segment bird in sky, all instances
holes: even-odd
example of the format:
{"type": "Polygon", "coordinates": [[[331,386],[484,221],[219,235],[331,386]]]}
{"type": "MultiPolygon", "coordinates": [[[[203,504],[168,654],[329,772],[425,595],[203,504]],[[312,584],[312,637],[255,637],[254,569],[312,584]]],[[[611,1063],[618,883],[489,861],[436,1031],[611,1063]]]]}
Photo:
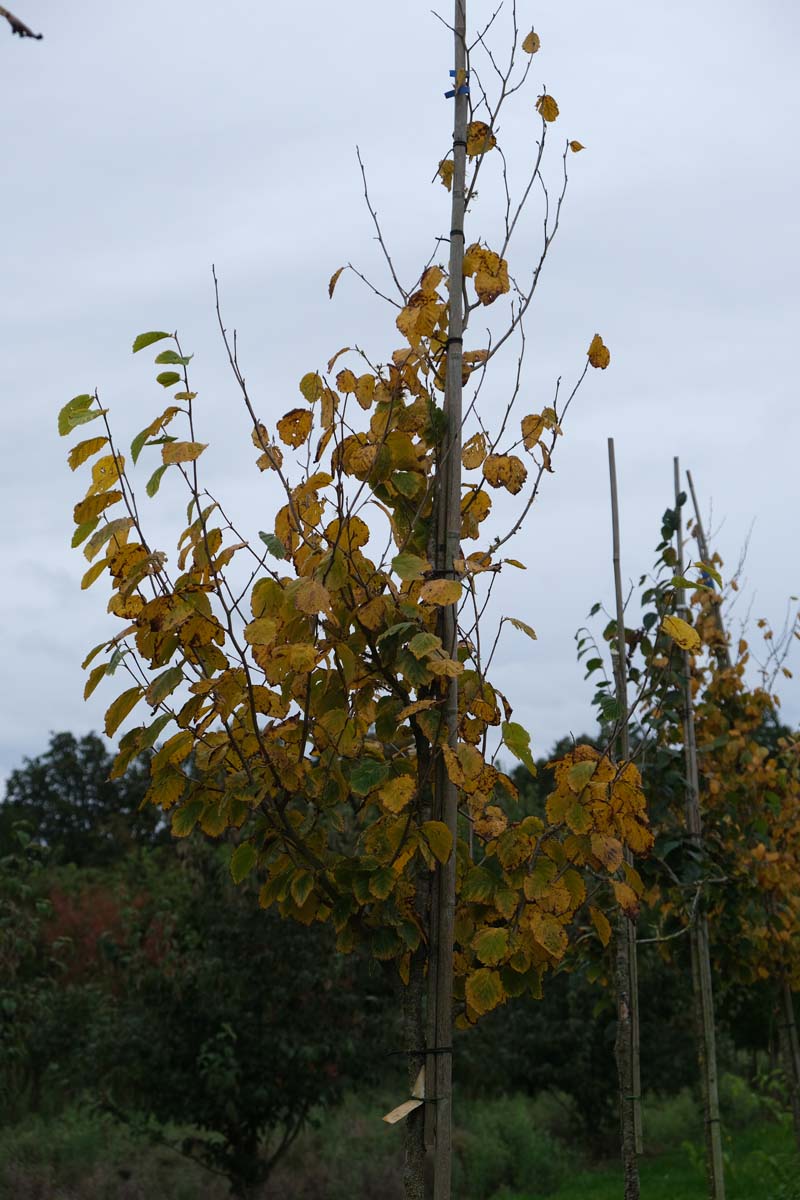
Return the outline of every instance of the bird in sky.
{"type": "Polygon", "coordinates": [[[44,35],[35,33],[6,8],[0,6],[0,16],[5,17],[11,28],[12,34],[16,34],[22,38],[32,38],[36,40],[41,40],[44,35]]]}

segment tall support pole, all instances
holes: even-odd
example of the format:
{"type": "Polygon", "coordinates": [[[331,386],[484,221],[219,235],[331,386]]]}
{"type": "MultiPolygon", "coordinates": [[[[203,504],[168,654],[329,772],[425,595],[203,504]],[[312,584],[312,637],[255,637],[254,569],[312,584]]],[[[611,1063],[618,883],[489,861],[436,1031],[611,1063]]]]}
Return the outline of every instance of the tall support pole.
{"type": "MultiPolygon", "coordinates": [[[[466,32],[466,0],[454,0],[454,98],[452,203],[450,231],[448,329],[444,403],[445,431],[441,446],[435,515],[436,533],[434,570],[438,578],[457,579],[455,560],[459,557],[461,516],[461,475],[463,280],[466,144],[468,110],[466,32]]],[[[452,1116],[453,954],[455,907],[458,790],[448,777],[442,753],[437,755],[435,771],[434,818],[445,823],[452,837],[452,850],[447,862],[437,867],[432,910],[428,997],[428,1053],[426,1063],[426,1095],[431,1098],[428,1106],[429,1141],[433,1137],[433,1200],[452,1200],[452,1116]]],[[[456,678],[447,681],[445,720],[448,744],[455,752],[458,736],[458,686],[456,678]]],[[[454,659],[457,651],[457,604],[442,608],[440,630],[443,646],[454,659]]]]}
{"type": "MultiPolygon", "coordinates": [[[[617,1032],[615,1050],[619,1082],[621,1145],[625,1200],[639,1200],[640,1190],[638,1159],[643,1149],[642,1141],[638,972],[636,937],[636,923],[621,911],[617,921],[616,946],[617,1032]]],[[[625,625],[621,570],[619,512],[614,440],[608,438],[608,451],[611,500],[613,557],[617,625],[615,661],[614,666],[620,730],[619,751],[622,760],[627,762],[630,756],[625,625]]],[[[632,855],[626,849],[626,861],[632,864],[632,855]]]]}
{"type": "MultiPolygon", "coordinates": [[[[707,918],[702,903],[690,930],[694,1002],[695,1024],[704,1108],[708,1190],[710,1200],[725,1200],[725,1187],[720,1120],[713,995],[707,918]]],[[[686,818],[689,838],[699,852],[702,848],[702,824],[699,800],[699,788],[690,659],[688,651],[683,651],[684,693],[684,741],[686,764],[686,818]]],[[[683,531],[680,502],[680,475],[679,460],[674,458],[677,575],[684,576],[683,531]]],[[[686,616],[685,589],[678,590],[678,609],[686,616]]]]}

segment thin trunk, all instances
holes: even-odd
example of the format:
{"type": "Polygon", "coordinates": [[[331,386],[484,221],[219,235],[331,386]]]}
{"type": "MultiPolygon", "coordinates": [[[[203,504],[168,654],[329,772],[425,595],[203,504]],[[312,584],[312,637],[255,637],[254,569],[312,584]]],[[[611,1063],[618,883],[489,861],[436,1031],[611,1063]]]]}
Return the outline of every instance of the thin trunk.
{"type": "Polygon", "coordinates": [[[800,1045],[795,1017],[793,996],[785,971],[782,970],[780,980],[780,1014],[778,1023],[782,1056],[784,1064],[784,1071],[791,1105],[796,1144],[800,1150],[800,1045]]]}
{"type": "MultiPolygon", "coordinates": [[[[708,935],[708,925],[704,907],[701,902],[690,930],[695,1023],[704,1111],[708,1191],[710,1200],[725,1200],[725,1185],[720,1122],[713,994],[708,935]]],[[[699,783],[695,735],[690,656],[685,650],[683,656],[684,686],[684,741],[686,764],[686,820],[690,839],[698,850],[702,851],[702,825],[699,800],[699,783]]],[[[682,520],[679,502],[680,486],[679,461],[674,459],[674,473],[677,526],[676,532],[677,574],[682,577],[684,573],[682,520]]],[[[686,612],[684,589],[678,589],[678,609],[686,612]]]]}
{"type": "MultiPolygon", "coordinates": [[[[641,1098],[639,1036],[638,970],[636,944],[636,924],[621,911],[617,922],[616,943],[617,1031],[615,1048],[619,1085],[621,1142],[625,1200],[639,1200],[640,1192],[638,1157],[642,1152],[641,1098]]],[[[620,730],[619,751],[624,762],[630,758],[628,719],[626,649],[623,597],[621,575],[619,517],[614,441],[609,437],[608,446],[611,498],[613,550],[617,625],[616,650],[614,666],[620,730]]],[[[626,860],[631,863],[631,856],[627,851],[626,860]]]]}
{"type": "MultiPolygon", "coordinates": [[[[450,234],[448,331],[444,410],[447,425],[441,448],[436,509],[435,573],[438,578],[457,579],[454,561],[459,555],[461,515],[461,457],[464,222],[468,99],[464,86],[466,82],[466,0],[454,0],[454,108],[452,204],[450,234]]],[[[436,869],[429,950],[427,1092],[434,1099],[427,1105],[426,1142],[433,1140],[433,1200],[452,1200],[452,1068],[453,944],[454,938],[458,791],[447,775],[442,754],[436,756],[434,818],[445,823],[451,833],[452,849],[448,861],[436,869]]],[[[448,681],[445,716],[448,744],[455,751],[458,737],[458,683],[456,678],[448,681]]],[[[455,658],[457,647],[457,607],[452,605],[442,609],[440,632],[444,648],[455,658]]]]}
{"type": "MultiPolygon", "coordinates": [[[[716,649],[716,653],[721,666],[728,669],[732,666],[727,637],[721,611],[722,595],[715,593],[714,617],[720,636],[720,644],[716,649]]],[[[710,553],[701,518],[698,503],[691,472],[687,470],[687,476],[695,514],[695,531],[702,562],[710,563],[710,553]]]]}

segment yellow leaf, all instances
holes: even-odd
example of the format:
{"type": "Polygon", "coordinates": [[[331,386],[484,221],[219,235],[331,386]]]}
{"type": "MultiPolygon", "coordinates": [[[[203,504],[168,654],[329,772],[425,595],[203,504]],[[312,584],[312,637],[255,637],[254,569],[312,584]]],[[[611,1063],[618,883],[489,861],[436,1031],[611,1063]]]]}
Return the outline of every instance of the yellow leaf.
{"type": "Polygon", "coordinates": [[[553,957],[559,959],[563,957],[567,947],[567,935],[561,923],[553,916],[534,910],[530,918],[530,927],[535,940],[553,957]]]}
{"type": "Polygon", "coordinates": [[[453,841],[451,833],[447,825],[440,821],[433,820],[421,823],[420,830],[424,836],[435,858],[442,864],[446,863],[450,856],[452,849],[453,841]]]}
{"type": "Polygon", "coordinates": [[[277,631],[277,622],[272,618],[267,616],[258,618],[246,625],[244,630],[245,640],[251,645],[268,645],[272,643],[277,631]]]}
{"type": "Polygon", "coordinates": [[[477,1015],[482,1015],[496,1007],[504,998],[504,992],[498,971],[485,967],[472,973],[466,980],[465,993],[467,1004],[477,1015]]]}
{"type": "Polygon", "coordinates": [[[469,157],[476,157],[487,152],[496,146],[496,139],[489,125],[481,121],[472,121],[467,128],[467,153],[469,157]]]}
{"type": "Polygon", "coordinates": [[[591,834],[591,840],[592,852],[610,873],[618,870],[623,860],[622,844],[615,838],[601,834],[591,834]]]}
{"type": "Polygon", "coordinates": [[[331,604],[330,593],[322,583],[310,578],[304,578],[299,585],[294,595],[294,601],[299,611],[311,614],[315,614],[321,611],[329,611],[331,604]]]}
{"type": "Polygon", "coordinates": [[[464,445],[462,449],[462,463],[465,469],[473,469],[479,467],[485,459],[487,450],[485,435],[480,431],[471,437],[464,445]]]}
{"type": "Polygon", "coordinates": [[[368,410],[371,406],[374,400],[376,379],[372,374],[367,373],[357,377],[355,394],[356,398],[363,409],[368,410]]]}
{"type": "Polygon", "coordinates": [[[336,285],[340,276],[345,268],[341,267],[334,272],[329,281],[328,290],[329,298],[332,298],[336,285]]]}
{"type": "Polygon", "coordinates": [[[73,471],[84,462],[92,455],[102,448],[108,441],[107,437],[96,437],[79,442],[70,452],[67,459],[69,467],[73,471]]]}
{"type": "Polygon", "coordinates": [[[610,362],[610,353],[599,334],[595,334],[591,342],[587,353],[590,365],[596,368],[606,369],[610,362]]]}
{"type": "Polygon", "coordinates": [[[578,153],[585,148],[583,144],[576,140],[569,141],[569,146],[570,150],[574,153],[578,153]]]}
{"type": "Polygon", "coordinates": [[[451,191],[454,172],[454,164],[452,160],[443,160],[439,162],[438,175],[443,185],[449,191],[451,191]]]}
{"type": "Polygon", "coordinates": [[[267,446],[264,452],[256,459],[256,464],[261,471],[269,469],[278,471],[282,467],[283,459],[282,452],[278,446],[275,445],[271,446],[267,446]]]}
{"type": "Polygon", "coordinates": [[[545,419],[539,414],[531,414],[522,418],[521,425],[521,430],[525,449],[532,450],[539,441],[546,427],[545,419]]]}
{"type": "Polygon", "coordinates": [[[125,467],[124,457],[120,455],[112,455],[104,456],[93,464],[92,471],[92,483],[86,496],[104,492],[120,483],[125,467]]]}
{"type": "Polygon", "coordinates": [[[88,569],[82,578],[81,583],[81,590],[86,590],[102,573],[108,564],[108,559],[101,559],[88,569]]]}
{"type": "Polygon", "coordinates": [[[701,640],[696,630],[683,619],[675,616],[665,616],[662,622],[661,629],[665,633],[684,650],[694,653],[701,648],[701,640]]]}
{"type": "Polygon", "coordinates": [[[536,108],[545,122],[550,123],[554,122],[557,118],[559,114],[559,109],[557,103],[553,97],[547,94],[544,94],[538,97],[536,104],[536,108]]]}
{"type": "Polygon", "coordinates": [[[336,375],[336,388],[343,394],[355,393],[357,389],[357,380],[352,370],[345,368],[336,375]]]}
{"type": "Polygon", "coordinates": [[[436,706],[440,702],[430,699],[418,701],[412,703],[401,709],[396,718],[398,723],[419,712],[428,710],[436,706]]]}
{"type": "Polygon", "coordinates": [[[416,793],[415,781],[409,776],[401,775],[393,778],[387,783],[378,789],[377,794],[384,808],[393,813],[399,813],[406,807],[416,793]]]}
{"type": "MultiPolygon", "coordinates": [[[[524,622],[516,618],[504,618],[512,625],[533,640],[537,640],[537,635],[531,626],[524,622]]],[[[513,565],[520,565],[513,562],[513,560],[505,560],[513,563],[513,565]]]]}
{"type": "Polygon", "coordinates": [[[508,932],[505,928],[491,927],[484,927],[478,931],[472,940],[471,944],[479,961],[483,964],[490,966],[496,965],[505,960],[508,954],[508,932]]]}
{"type": "Polygon", "coordinates": [[[199,442],[179,442],[162,445],[162,461],[164,465],[177,464],[196,460],[202,453],[207,445],[199,442]]]}
{"type": "Polygon", "coordinates": [[[311,412],[307,409],[295,408],[284,415],[277,423],[277,431],[282,441],[287,445],[296,449],[306,441],[311,431],[313,420],[311,412]]]}
{"type": "Polygon", "coordinates": [[[505,487],[512,494],[518,494],[522,489],[527,477],[527,469],[522,461],[516,455],[502,455],[490,454],[483,463],[483,476],[490,485],[495,488],[505,487]]]}
{"type": "Polygon", "coordinates": [[[628,916],[635,917],[639,914],[639,903],[638,898],[633,890],[628,884],[612,881],[612,885],[616,900],[619,905],[628,916]]]}
{"type": "Polygon", "coordinates": [[[509,292],[510,284],[506,260],[478,243],[474,243],[465,250],[463,269],[464,276],[473,276],[476,293],[481,303],[488,306],[501,295],[509,292]]]}
{"type": "Polygon", "coordinates": [[[97,517],[107,508],[122,499],[122,492],[118,490],[111,490],[104,493],[89,496],[75,506],[73,516],[75,524],[80,525],[97,517]]]}
{"type": "Polygon", "coordinates": [[[421,587],[419,597],[422,602],[443,606],[447,606],[457,603],[461,597],[461,585],[457,580],[436,579],[425,582],[421,587]]]}
{"type": "Polygon", "coordinates": [[[530,55],[537,53],[541,44],[539,36],[532,29],[522,42],[522,48],[524,52],[530,55]]]}
{"type": "Polygon", "coordinates": [[[600,939],[603,946],[607,946],[611,937],[611,927],[609,922],[604,913],[595,907],[590,905],[589,911],[591,920],[600,939]]]}

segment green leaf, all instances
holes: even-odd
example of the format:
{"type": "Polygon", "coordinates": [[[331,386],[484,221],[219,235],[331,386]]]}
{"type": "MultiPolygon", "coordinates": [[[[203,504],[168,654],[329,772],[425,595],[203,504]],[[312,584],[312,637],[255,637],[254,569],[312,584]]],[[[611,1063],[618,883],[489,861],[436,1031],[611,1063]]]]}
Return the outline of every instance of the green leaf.
{"type": "Polygon", "coordinates": [[[469,976],[466,983],[466,1002],[476,1012],[481,1015],[496,1007],[503,1000],[504,992],[498,971],[483,967],[469,976]]]}
{"type": "Polygon", "coordinates": [[[363,758],[354,765],[350,773],[350,787],[352,792],[357,795],[364,796],[386,781],[390,774],[390,768],[388,764],[379,762],[372,758],[363,758]]]}
{"type": "Polygon", "coordinates": [[[425,486],[425,479],[420,473],[411,471],[396,471],[392,475],[390,480],[400,494],[409,499],[413,499],[423,491],[425,486]]]}
{"type": "Polygon", "coordinates": [[[161,715],[147,727],[143,727],[142,734],[139,744],[139,750],[150,749],[155,743],[160,733],[173,719],[173,715],[169,713],[161,715]]]}
{"type": "Polygon", "coordinates": [[[431,654],[442,646],[442,642],[440,638],[433,634],[428,632],[421,632],[414,636],[408,643],[408,649],[417,659],[421,659],[431,654]]]}
{"type": "Polygon", "coordinates": [[[88,700],[100,681],[106,674],[108,663],[103,663],[92,669],[85,685],[84,692],[84,700],[88,700]]]}
{"type": "Polygon", "coordinates": [[[172,334],[161,331],[152,331],[137,335],[132,346],[133,353],[136,353],[154,343],[172,336],[172,334]]]}
{"type": "Polygon", "coordinates": [[[257,851],[251,842],[244,842],[235,849],[230,859],[230,872],[234,883],[238,884],[247,876],[256,864],[257,856],[257,851]]]}
{"type": "Polygon", "coordinates": [[[491,900],[495,890],[496,882],[493,875],[483,867],[477,866],[470,869],[464,879],[460,894],[462,901],[476,901],[483,904],[491,900]]]}
{"type": "Polygon", "coordinates": [[[149,436],[149,428],[140,432],[131,442],[131,459],[135,465],[143,447],[149,436]]]}
{"type": "Polygon", "coordinates": [[[174,666],[164,671],[151,682],[147,689],[146,694],[148,704],[152,707],[158,706],[182,681],[184,677],[182,667],[174,666]]]}
{"type": "Polygon", "coordinates": [[[156,376],[156,380],[163,388],[168,388],[181,381],[181,376],[176,372],[170,371],[160,373],[156,376]]]}
{"type": "Polygon", "coordinates": [[[125,691],[114,701],[105,714],[105,732],[108,737],[112,737],[123,721],[142,697],[144,691],[139,685],[125,691]]]}
{"type": "Polygon", "coordinates": [[[266,546],[270,554],[277,559],[282,560],[287,559],[286,551],[280,539],[273,533],[259,531],[259,537],[266,546]]]}
{"type": "Polygon", "coordinates": [[[378,899],[383,900],[387,898],[393,890],[397,882],[397,877],[394,871],[391,867],[383,867],[371,873],[369,880],[369,892],[378,899]]]}
{"type": "Polygon", "coordinates": [[[169,466],[165,464],[158,467],[149,480],[146,485],[146,494],[151,498],[156,494],[159,488],[162,476],[169,466]]]}
{"type": "Polygon", "coordinates": [[[431,568],[427,560],[412,554],[405,552],[395,556],[392,561],[392,568],[402,581],[407,582],[423,578],[425,572],[431,568]]]}
{"type": "Polygon", "coordinates": [[[290,886],[290,891],[293,899],[298,908],[302,908],[305,904],[314,887],[314,877],[312,873],[306,869],[300,869],[293,875],[290,886]]]}
{"type": "Polygon", "coordinates": [[[568,786],[573,793],[580,795],[595,773],[597,763],[593,760],[578,762],[571,767],[567,777],[568,786]]]}
{"type": "Polygon", "coordinates": [[[88,561],[92,560],[105,543],[118,534],[128,530],[133,526],[133,520],[128,516],[110,521],[100,527],[91,537],[84,549],[84,554],[88,561]]]}
{"type": "Polygon", "coordinates": [[[184,356],[180,356],[175,350],[165,350],[158,354],[154,361],[157,364],[187,366],[194,355],[184,356]]]}
{"type": "Polygon", "coordinates": [[[186,837],[191,833],[204,808],[204,801],[198,798],[190,800],[184,805],[173,813],[171,824],[172,834],[177,837],[186,837]]]}
{"type": "Polygon", "coordinates": [[[376,641],[376,645],[379,647],[384,640],[401,633],[418,627],[416,622],[408,621],[395,624],[383,631],[376,641]]]}
{"type": "Polygon", "coordinates": [[[87,394],[82,394],[69,401],[60,411],[58,417],[58,431],[61,436],[66,436],[77,426],[92,420],[101,413],[100,409],[89,411],[94,401],[94,397],[87,394]]]}
{"type": "Polygon", "coordinates": [[[443,864],[447,862],[451,854],[453,838],[449,829],[442,821],[433,820],[422,823],[420,829],[436,859],[443,864]]]}
{"type": "Polygon", "coordinates": [[[508,951],[508,930],[501,928],[488,927],[479,931],[472,941],[472,945],[480,962],[490,966],[498,964],[506,958],[508,951]]]}
{"type": "Polygon", "coordinates": [[[78,526],[75,531],[71,540],[71,545],[74,549],[81,544],[96,528],[99,522],[99,516],[78,526]]]}
{"type": "Polygon", "coordinates": [[[530,749],[530,735],[519,723],[505,721],[502,725],[502,741],[515,757],[526,766],[532,775],[536,775],[536,767],[530,749]]]}

